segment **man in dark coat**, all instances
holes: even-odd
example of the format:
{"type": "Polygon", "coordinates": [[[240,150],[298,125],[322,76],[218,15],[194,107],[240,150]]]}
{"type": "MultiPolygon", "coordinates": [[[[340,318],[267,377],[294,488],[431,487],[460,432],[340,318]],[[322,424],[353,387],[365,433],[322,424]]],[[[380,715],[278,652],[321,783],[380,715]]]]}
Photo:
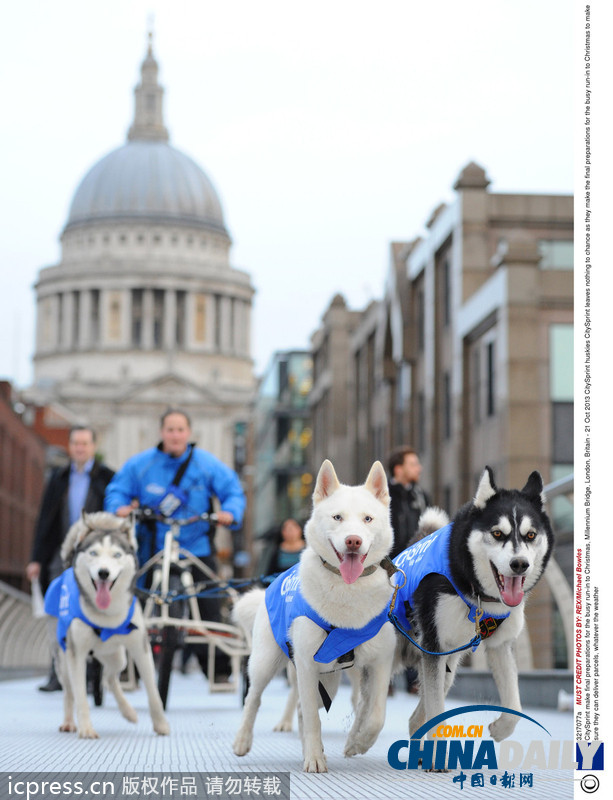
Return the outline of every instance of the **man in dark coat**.
{"type": "MultiPolygon", "coordinates": [[[[115,472],[95,459],[96,437],[92,427],[76,426],[70,431],[68,449],[70,464],[53,470],[45,487],[35,529],[31,560],[26,567],[26,574],[30,581],[39,578],[43,594],[51,581],[64,570],[60,555],[60,547],[69,528],[80,516],[83,509],[87,512],[99,511],[103,509],[105,490],[115,472]]],[[[52,667],[48,683],[39,688],[44,691],[53,691],[61,688],[52,667]]]]}
{"type": "MultiPolygon", "coordinates": [[[[417,532],[419,519],[424,510],[431,504],[430,499],[419,484],[422,468],[418,455],[412,447],[404,446],[392,452],[388,460],[391,521],[394,534],[394,544],[389,558],[394,558],[409,546],[417,532]]],[[[405,669],[406,689],[412,693],[418,692],[418,672],[411,666],[405,669]]]]}
{"type": "Polygon", "coordinates": [[[420,461],[416,451],[406,446],[397,449],[390,456],[388,460],[388,466],[390,477],[389,485],[392,528],[394,532],[394,545],[389,557],[393,558],[407,547],[416,533],[419,519],[424,510],[431,504],[430,499],[419,484],[422,469],[420,461]]]}

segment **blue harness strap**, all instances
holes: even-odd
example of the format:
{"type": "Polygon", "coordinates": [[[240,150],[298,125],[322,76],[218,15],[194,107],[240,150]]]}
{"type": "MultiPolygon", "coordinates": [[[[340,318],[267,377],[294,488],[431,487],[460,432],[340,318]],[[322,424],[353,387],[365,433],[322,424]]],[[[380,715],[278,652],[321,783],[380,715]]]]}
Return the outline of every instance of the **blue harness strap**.
{"type": "MultiPolygon", "coordinates": [[[[453,527],[453,522],[420,540],[406,549],[392,561],[406,576],[406,583],[398,589],[398,617],[405,626],[410,629],[408,614],[409,609],[413,608],[413,596],[421,581],[429,574],[439,574],[448,580],[458,596],[468,606],[468,619],[475,623],[478,607],[463,594],[452,577],[449,558],[449,542],[453,527]]],[[[488,619],[500,620],[505,619],[510,615],[510,610],[500,614],[488,614],[488,619]]],[[[395,580],[397,584],[400,579],[396,576],[395,580]]]]}
{"type": "Polygon", "coordinates": [[[297,617],[306,616],[329,634],[313,657],[317,663],[329,663],[344,656],[356,647],[374,637],[388,619],[389,603],[381,613],[372,619],[363,628],[337,628],[320,616],[306,601],[300,590],[299,563],[277,577],[266,590],[265,601],[273,634],[277,643],[287,657],[291,657],[290,626],[297,617]]]}
{"type": "Polygon", "coordinates": [[[126,618],[121,625],[115,628],[100,627],[86,617],[83,612],[79,601],[80,595],[78,586],[74,573],[74,569],[70,567],[54,580],[48,588],[44,598],[46,614],[58,618],[57,631],[57,638],[60,646],[65,652],[66,648],[66,638],[69,626],[74,619],[79,619],[89,625],[104,642],[114,635],[125,635],[138,627],[131,621],[136,607],[136,600],[134,596],[126,618]]]}

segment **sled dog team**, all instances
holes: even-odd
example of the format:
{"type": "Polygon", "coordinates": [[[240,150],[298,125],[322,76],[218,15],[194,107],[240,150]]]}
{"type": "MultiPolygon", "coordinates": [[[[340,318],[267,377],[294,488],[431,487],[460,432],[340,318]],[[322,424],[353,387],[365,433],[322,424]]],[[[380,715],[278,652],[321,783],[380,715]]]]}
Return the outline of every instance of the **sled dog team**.
{"type": "MultiPolygon", "coordinates": [[[[411,734],[444,710],[444,699],[464,654],[482,645],[499,692],[501,705],[517,712],[521,708],[513,646],[524,624],[524,598],[542,576],[553,548],[553,534],[545,510],[541,474],[533,471],[522,490],[499,489],[490,468],[486,466],[473,499],[460,509],[451,523],[439,509],[428,509],[420,522],[422,537],[391,561],[386,557],[393,544],[387,478],[381,463],[375,461],[363,486],[341,485],[330,461],[323,462],[314,489],[312,514],[305,527],[306,548],[298,565],[277,577],[267,589],[253,589],[242,596],[233,607],[233,620],[252,635],[253,647],[248,663],[249,688],[233,748],[236,755],[245,756],[252,746],[254,723],[264,689],[281,667],[289,663],[290,688],[287,709],[276,729],[289,731],[294,708],[297,704],[305,772],[327,771],[318,709],[332,702],[345,668],[351,680],[354,720],[345,744],[346,757],[365,752],[374,744],[383,726],[389,685],[393,673],[413,664],[419,671],[420,698],[408,725],[411,734]]],[[[132,526],[105,511],[85,516],[72,526],[62,548],[62,558],[72,566],[52,584],[46,596],[47,612],[57,616],[61,679],[64,689],[64,721],[59,729],[95,739],[86,694],[86,658],[91,651],[102,662],[105,677],[124,718],[135,722],[136,714],[124,696],[117,679],[129,651],[146,688],[154,732],[168,735],[169,727],[155,684],[153,661],[140,606],[132,593],[137,564],[132,526]]],[[[488,728],[497,742],[513,733],[518,716],[502,713],[488,728]]]]}

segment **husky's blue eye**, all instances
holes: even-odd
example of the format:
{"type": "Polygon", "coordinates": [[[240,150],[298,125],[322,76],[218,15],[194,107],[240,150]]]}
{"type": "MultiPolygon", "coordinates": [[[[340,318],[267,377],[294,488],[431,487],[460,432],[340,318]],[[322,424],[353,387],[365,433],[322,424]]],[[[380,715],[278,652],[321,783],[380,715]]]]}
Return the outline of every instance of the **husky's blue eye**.
{"type": "Polygon", "coordinates": [[[338,522],[342,521],[342,516],[339,514],[333,515],[332,519],[338,522]]]}
{"type": "Polygon", "coordinates": [[[89,551],[88,555],[93,556],[91,557],[96,557],[97,555],[97,551],[94,549],[93,549],[89,551]]]}
{"type": "Polygon", "coordinates": [[[122,557],[122,553],[118,551],[119,552],[114,553],[114,558],[118,559],[122,557]]]}
{"type": "Polygon", "coordinates": [[[367,515],[364,517],[364,521],[368,523],[373,521],[373,519],[371,516],[367,515]]]}

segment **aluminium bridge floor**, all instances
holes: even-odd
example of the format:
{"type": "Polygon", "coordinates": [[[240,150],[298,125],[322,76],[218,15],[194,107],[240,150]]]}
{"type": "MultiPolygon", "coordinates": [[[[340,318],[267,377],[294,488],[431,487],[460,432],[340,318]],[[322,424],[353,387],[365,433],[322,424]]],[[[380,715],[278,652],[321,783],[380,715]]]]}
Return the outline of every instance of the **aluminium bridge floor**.
{"type": "MultiPolygon", "coordinates": [[[[34,794],[35,782],[28,798],[18,793],[18,778],[73,773],[121,778],[114,797],[152,795],[163,800],[178,796],[260,798],[274,795],[276,784],[266,784],[267,793],[255,778],[270,773],[290,773],[291,800],[372,800],[392,798],[503,798],[519,794],[533,800],[573,798],[573,784],[580,774],[567,769],[518,768],[505,770],[483,770],[479,779],[470,768],[442,773],[391,769],[387,759],[388,749],[395,740],[408,738],[408,719],[418,699],[399,688],[388,700],[386,724],[375,746],[366,754],[348,759],[342,756],[344,739],[352,721],[349,686],[344,682],[328,714],[321,712],[323,740],[328,759],[328,774],[304,774],[301,768],[301,748],[297,732],[279,733],[272,730],[283,709],[287,690],[284,676],[276,677],[266,691],[256,722],[253,750],[241,759],[233,754],[231,745],[240,720],[240,701],[237,694],[210,693],[205,677],[198,671],[186,675],[173,671],[167,713],[171,727],[170,737],[159,737],[153,733],[147,711],[146,697],[142,687],[127,695],[139,714],[138,723],[130,724],[121,717],[109,692],[102,706],[92,708],[93,724],[100,736],[99,740],[79,740],[76,735],[57,731],[62,718],[62,693],[44,694],[37,690],[42,678],[21,678],[0,682],[0,777],[4,782],[2,800],[31,800],[66,794],[34,794]],[[235,781],[220,788],[225,775],[242,775],[244,785],[235,781]],[[195,773],[207,775],[207,783],[190,783],[195,773]],[[7,781],[13,782],[7,794],[7,781]],[[155,774],[156,780],[144,781],[155,774]]],[[[550,737],[529,720],[520,719],[512,738],[527,754],[534,741],[543,743],[549,754],[552,740],[573,740],[573,713],[541,708],[523,710],[547,729],[550,737]]],[[[474,712],[450,721],[486,724],[496,716],[494,712],[474,712]]],[[[447,708],[472,704],[475,700],[448,700],[447,708]]]]}

